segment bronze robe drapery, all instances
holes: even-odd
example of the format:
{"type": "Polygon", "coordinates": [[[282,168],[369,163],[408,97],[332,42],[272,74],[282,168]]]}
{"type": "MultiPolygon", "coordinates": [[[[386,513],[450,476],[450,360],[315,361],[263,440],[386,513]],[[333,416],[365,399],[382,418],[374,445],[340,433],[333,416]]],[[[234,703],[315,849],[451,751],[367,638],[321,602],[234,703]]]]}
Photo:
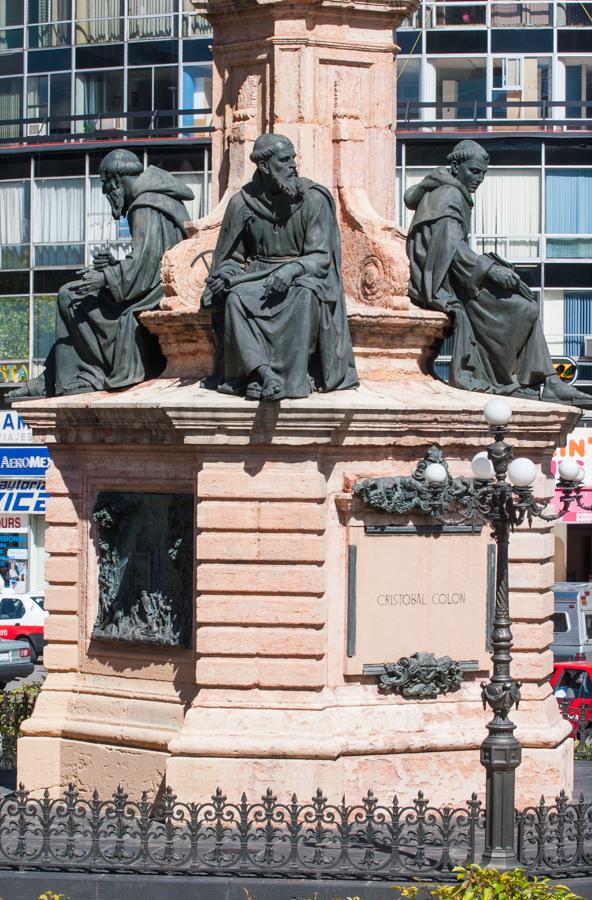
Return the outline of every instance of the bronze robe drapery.
{"type": "Polygon", "coordinates": [[[223,276],[225,283],[224,297],[213,297],[207,289],[202,299],[203,306],[214,305],[214,331],[217,348],[218,382],[223,382],[226,390],[243,394],[247,379],[259,366],[268,365],[284,384],[288,398],[307,397],[311,390],[330,391],[355,387],[358,383],[350,337],[341,278],[339,233],[332,196],[324,187],[302,178],[303,194],[299,200],[291,201],[283,195],[267,196],[257,173],[253,181],[231,199],[224,218],[211,272],[223,276]],[[268,276],[287,262],[297,262],[302,270],[285,293],[265,294],[268,276]]]}
{"type": "Polygon", "coordinates": [[[190,217],[182,201],[192,199],[194,194],[174,176],[156,167],[149,167],[133,183],[133,196],[127,215],[132,237],[131,251],[126,258],[104,269],[106,286],[94,293],[81,296],[76,293],[77,281],[63,285],[58,294],[57,327],[56,342],[47,360],[45,377],[48,394],[60,394],[73,382],[87,383],[90,390],[123,388],[159,374],[165,364],[157,339],[142,326],[138,319],[140,312],[157,308],[164,294],[160,279],[160,264],[165,251],[186,237],[185,227],[190,217]]]}
{"type": "Polygon", "coordinates": [[[469,192],[446,168],[439,168],[405,192],[405,205],[416,211],[408,233],[407,250],[410,263],[409,295],[416,305],[443,311],[449,315],[453,324],[451,361],[449,384],[463,389],[501,394],[529,391],[535,394],[540,384],[555,372],[541,327],[537,303],[516,292],[501,288],[488,278],[488,271],[494,263],[493,258],[473,252],[468,242],[473,201],[469,192]]]}

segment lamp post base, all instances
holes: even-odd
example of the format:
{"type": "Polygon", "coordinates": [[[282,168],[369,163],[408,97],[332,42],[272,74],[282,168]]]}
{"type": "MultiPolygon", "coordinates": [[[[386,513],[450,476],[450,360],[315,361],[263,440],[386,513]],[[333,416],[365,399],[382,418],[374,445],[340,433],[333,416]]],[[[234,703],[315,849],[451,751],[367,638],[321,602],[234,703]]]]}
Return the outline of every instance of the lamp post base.
{"type": "Polygon", "coordinates": [[[516,868],[519,864],[516,853],[514,833],[515,787],[515,770],[520,765],[522,756],[520,744],[510,731],[505,730],[500,733],[490,734],[481,745],[480,761],[486,770],[486,813],[485,848],[481,864],[502,871],[506,871],[516,868]]]}

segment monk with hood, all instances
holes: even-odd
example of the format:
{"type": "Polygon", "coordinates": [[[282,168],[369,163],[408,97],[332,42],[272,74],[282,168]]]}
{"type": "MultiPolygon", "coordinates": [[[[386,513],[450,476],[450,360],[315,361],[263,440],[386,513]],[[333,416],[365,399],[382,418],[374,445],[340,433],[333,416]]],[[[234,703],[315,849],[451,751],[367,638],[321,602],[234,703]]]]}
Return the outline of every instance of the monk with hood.
{"type": "Polygon", "coordinates": [[[413,302],[420,306],[445,312],[452,321],[452,347],[449,384],[467,390],[567,403],[581,406],[591,404],[589,396],[562,382],[556,374],[542,330],[537,303],[534,296],[512,267],[494,255],[481,255],[472,250],[468,243],[473,205],[473,195],[485,177],[490,157],[478,143],[463,139],[447,157],[449,168],[438,168],[405,193],[405,205],[415,211],[408,234],[407,251],[410,263],[409,294],[413,302]]]}
{"type": "Polygon", "coordinates": [[[141,311],[157,309],[164,295],[160,279],[161,260],[165,251],[186,237],[186,225],[190,217],[183,201],[193,199],[193,192],[172,174],[151,165],[144,171],[142,163],[134,153],[119,148],[106,155],[98,168],[104,191],[115,220],[127,216],[132,239],[130,252],[124,260],[118,260],[109,253],[95,253],[92,268],[79,271],[80,279],[63,286],[58,293],[56,341],[47,359],[44,374],[9,393],[10,400],[33,396],[55,396],[100,390],[113,390],[129,386],[158,375],[165,366],[157,339],[142,326],[138,318],[141,311]]]}
{"type": "Polygon", "coordinates": [[[294,146],[287,137],[267,133],[256,140],[251,157],[257,168],[252,181],[232,197],[227,207],[202,303],[205,308],[212,308],[214,339],[216,347],[216,370],[205,384],[223,393],[241,395],[253,400],[278,401],[284,398],[305,398],[313,391],[332,391],[355,387],[358,383],[349,330],[341,274],[340,241],[333,197],[325,187],[297,175],[294,146]]]}

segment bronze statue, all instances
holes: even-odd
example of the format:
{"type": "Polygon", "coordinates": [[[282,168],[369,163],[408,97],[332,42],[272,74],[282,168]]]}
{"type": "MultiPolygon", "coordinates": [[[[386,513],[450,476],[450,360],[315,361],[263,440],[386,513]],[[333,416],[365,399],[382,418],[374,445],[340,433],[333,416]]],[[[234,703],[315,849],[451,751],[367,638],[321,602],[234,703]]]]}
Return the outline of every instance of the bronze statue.
{"type": "Polygon", "coordinates": [[[243,395],[249,399],[270,401],[307,397],[312,390],[329,391],[351,388],[358,384],[349,331],[340,267],[340,239],[333,198],[325,187],[297,175],[294,147],[288,138],[275,134],[264,134],[256,140],[251,157],[257,168],[252,181],[231,198],[224,219],[201,306],[212,308],[217,369],[205,384],[223,393],[243,395]]]}
{"type": "Polygon", "coordinates": [[[164,294],[160,279],[160,264],[164,252],[187,236],[185,228],[189,215],[182,201],[193,199],[193,192],[174,176],[159,168],[150,166],[144,171],[142,163],[134,153],[119,148],[106,155],[99,168],[103,189],[115,219],[127,214],[132,238],[131,253],[119,262],[109,253],[95,253],[92,267],[79,271],[80,279],[63,286],[58,293],[56,341],[46,361],[45,373],[9,393],[9,399],[72,394],[82,392],[123,388],[160,374],[165,364],[157,339],[142,326],[138,319],[138,313],[157,308],[164,294]]]}
{"type": "Polygon", "coordinates": [[[407,251],[410,263],[409,296],[417,305],[446,312],[452,323],[452,349],[449,382],[452,386],[469,390],[581,405],[592,405],[592,398],[561,381],[555,371],[543,333],[535,297],[511,266],[494,254],[479,255],[471,249],[468,242],[473,204],[472,196],[484,179],[490,158],[478,143],[463,139],[448,156],[449,168],[438,168],[405,193],[405,205],[415,211],[407,239],[407,251]]]}

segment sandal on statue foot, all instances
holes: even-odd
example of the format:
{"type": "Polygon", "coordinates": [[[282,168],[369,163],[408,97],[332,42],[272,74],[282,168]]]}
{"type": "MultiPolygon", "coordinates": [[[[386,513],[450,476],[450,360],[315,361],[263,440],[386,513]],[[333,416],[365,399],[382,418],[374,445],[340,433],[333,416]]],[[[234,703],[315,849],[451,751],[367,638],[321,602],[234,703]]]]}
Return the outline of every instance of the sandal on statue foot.
{"type": "Polygon", "coordinates": [[[277,402],[286,398],[287,394],[284,384],[278,377],[270,377],[263,383],[261,394],[261,400],[268,402],[277,402]]]}
{"type": "Polygon", "coordinates": [[[248,384],[245,395],[246,399],[250,400],[257,401],[261,400],[262,392],[262,386],[258,381],[253,381],[248,384]]]}

